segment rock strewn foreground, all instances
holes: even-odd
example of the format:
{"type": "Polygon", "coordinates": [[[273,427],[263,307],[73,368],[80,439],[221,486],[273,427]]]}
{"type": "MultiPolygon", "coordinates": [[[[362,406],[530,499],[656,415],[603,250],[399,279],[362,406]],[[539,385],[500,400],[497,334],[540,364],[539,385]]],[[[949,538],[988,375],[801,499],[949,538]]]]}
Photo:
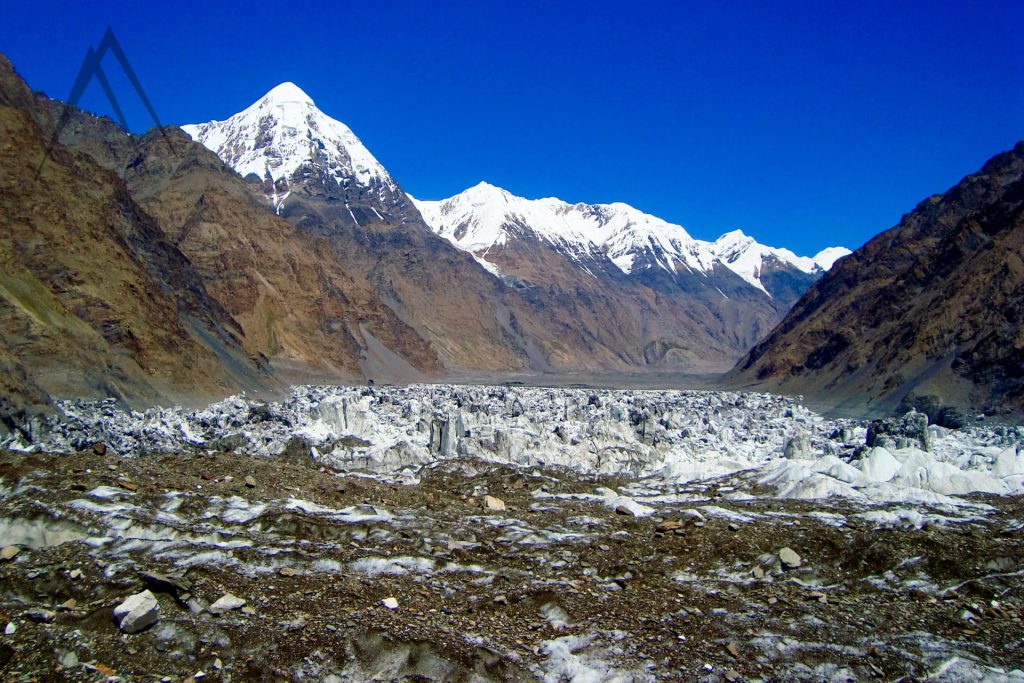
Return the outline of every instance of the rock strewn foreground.
{"type": "Polygon", "coordinates": [[[968,493],[970,486],[1019,486],[1016,429],[920,432],[919,418],[872,427],[874,450],[864,448],[866,425],[828,422],[787,400],[755,395],[671,392],[611,392],[485,387],[299,388],[287,402],[266,405],[235,399],[192,414],[169,410],[131,417],[103,406],[67,405],[67,421],[37,428],[38,447],[66,441],[68,454],[8,452],[0,461],[0,652],[5,679],[136,680],[500,680],[547,681],[944,679],[949,680],[1022,680],[1022,504],[1019,496],[968,493]],[[127,602],[137,613],[128,626],[114,611],[127,602]],[[575,452],[591,454],[571,468],[575,452]]]}

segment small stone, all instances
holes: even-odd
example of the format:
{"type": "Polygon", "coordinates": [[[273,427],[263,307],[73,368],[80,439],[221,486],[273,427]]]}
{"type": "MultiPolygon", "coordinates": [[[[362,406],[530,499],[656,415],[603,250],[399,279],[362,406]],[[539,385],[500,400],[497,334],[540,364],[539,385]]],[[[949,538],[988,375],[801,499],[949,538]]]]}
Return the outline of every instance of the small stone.
{"type": "Polygon", "coordinates": [[[390,610],[396,610],[398,607],[398,600],[394,597],[389,597],[382,600],[380,604],[386,608],[390,610]]]}
{"type": "Polygon", "coordinates": [[[14,622],[9,622],[6,626],[4,631],[5,635],[12,635],[16,633],[17,629],[17,624],[14,622]]]}
{"type": "Polygon", "coordinates": [[[114,609],[114,615],[119,621],[119,628],[126,633],[137,633],[159,620],[159,604],[151,591],[145,590],[128,598],[114,609]]]}
{"type": "Polygon", "coordinates": [[[785,568],[792,569],[800,567],[802,562],[801,557],[789,547],[784,547],[778,552],[778,556],[782,564],[785,568]]]}
{"type": "Polygon", "coordinates": [[[225,594],[211,605],[207,608],[210,613],[219,614],[240,608],[246,605],[247,601],[231,594],[225,594]]]}
{"type": "Polygon", "coordinates": [[[656,532],[666,532],[680,529],[684,526],[682,522],[677,520],[664,520],[655,527],[656,532]]]}
{"type": "Polygon", "coordinates": [[[199,475],[201,479],[205,481],[209,481],[213,480],[214,476],[209,473],[204,471],[199,473],[199,475]]]}
{"type": "Polygon", "coordinates": [[[738,646],[734,643],[729,643],[726,647],[727,651],[735,658],[739,658],[739,653],[738,646]]]}
{"type": "Polygon", "coordinates": [[[119,486],[124,489],[133,492],[138,491],[138,485],[126,480],[119,480],[118,483],[119,486]]]}
{"type": "Polygon", "coordinates": [[[280,624],[286,631],[295,631],[304,629],[307,623],[304,615],[300,615],[293,620],[280,622],[280,624]]]}
{"type": "Polygon", "coordinates": [[[739,525],[735,523],[730,523],[728,526],[729,531],[735,532],[739,530],[739,525]]]}
{"type": "Polygon", "coordinates": [[[191,583],[184,579],[174,578],[161,574],[153,572],[141,572],[140,577],[143,581],[148,589],[155,592],[168,593],[186,602],[190,597],[191,583]]]}
{"type": "Polygon", "coordinates": [[[223,669],[223,664],[221,659],[217,658],[216,658],[213,663],[213,667],[212,668],[219,671],[219,670],[223,669]]]}
{"type": "Polygon", "coordinates": [[[504,511],[507,509],[504,501],[496,497],[488,495],[483,496],[484,507],[490,510],[497,511],[504,511]]]}
{"type": "Polygon", "coordinates": [[[19,554],[21,550],[20,546],[11,545],[3,548],[0,552],[0,561],[6,562],[11,560],[19,554]]]}
{"type": "Polygon", "coordinates": [[[72,651],[67,651],[61,658],[60,662],[62,667],[67,668],[73,668],[77,667],[79,663],[79,659],[76,653],[72,651]]]}
{"type": "Polygon", "coordinates": [[[778,599],[777,598],[773,596],[768,599],[768,603],[771,605],[774,605],[778,603],[778,599]]]}
{"type": "Polygon", "coordinates": [[[60,608],[66,610],[73,610],[77,605],[77,600],[74,598],[70,598],[64,602],[59,605],[60,608]]]}
{"type": "Polygon", "coordinates": [[[255,488],[257,484],[253,476],[246,476],[244,482],[245,486],[248,488],[255,488]]]}
{"type": "Polygon", "coordinates": [[[70,571],[68,575],[70,579],[74,580],[78,580],[83,576],[83,572],[77,568],[70,571]]]}
{"type": "Polygon", "coordinates": [[[300,572],[296,569],[290,566],[286,566],[281,568],[278,572],[280,576],[285,577],[293,577],[299,575],[300,572]]]}
{"type": "Polygon", "coordinates": [[[494,598],[494,603],[502,605],[507,605],[508,603],[507,597],[504,595],[499,595],[494,598]]]}
{"type": "Polygon", "coordinates": [[[761,580],[765,577],[765,573],[764,569],[760,566],[755,566],[752,571],[752,575],[753,575],[755,579],[761,580]]]}
{"type": "Polygon", "coordinates": [[[26,616],[31,619],[43,623],[49,623],[53,621],[56,616],[56,613],[50,610],[39,608],[30,610],[26,614],[26,616]]]}
{"type": "Polygon", "coordinates": [[[101,442],[93,443],[92,450],[97,455],[102,456],[106,454],[108,450],[106,444],[101,442]]]}
{"type": "Polygon", "coordinates": [[[246,615],[251,616],[256,614],[256,610],[250,606],[245,606],[241,608],[241,612],[246,615]]]}
{"type": "Polygon", "coordinates": [[[733,669],[729,669],[724,675],[725,679],[730,683],[734,683],[740,679],[740,673],[733,669]]]}

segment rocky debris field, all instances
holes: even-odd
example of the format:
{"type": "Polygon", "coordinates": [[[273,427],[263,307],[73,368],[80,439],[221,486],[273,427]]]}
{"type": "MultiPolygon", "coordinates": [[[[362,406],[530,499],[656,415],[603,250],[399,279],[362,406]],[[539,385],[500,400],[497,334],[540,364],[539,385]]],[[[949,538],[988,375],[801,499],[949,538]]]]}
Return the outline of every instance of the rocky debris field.
{"type": "Polygon", "coordinates": [[[1024,522],[1018,428],[974,426],[953,432],[929,426],[920,414],[873,424],[824,420],[789,400],[761,395],[478,387],[301,388],[280,404],[233,399],[201,411],[118,412],[109,404],[67,404],[61,421],[26,426],[0,457],[0,666],[4,680],[273,681],[837,681],[872,680],[1024,681],[1024,522]]]}

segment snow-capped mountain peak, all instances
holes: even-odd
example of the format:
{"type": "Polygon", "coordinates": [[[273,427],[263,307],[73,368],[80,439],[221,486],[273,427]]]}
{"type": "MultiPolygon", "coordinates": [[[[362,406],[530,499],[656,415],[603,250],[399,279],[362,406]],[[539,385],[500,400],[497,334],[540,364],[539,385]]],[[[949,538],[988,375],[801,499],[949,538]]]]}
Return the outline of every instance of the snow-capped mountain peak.
{"type": "Polygon", "coordinates": [[[490,250],[515,240],[533,238],[546,242],[580,264],[588,258],[606,257],[624,273],[629,274],[641,269],[660,268],[674,274],[683,269],[709,274],[718,262],[767,294],[761,279],[768,259],[809,274],[816,274],[828,269],[835,260],[850,252],[842,247],[828,248],[812,258],[798,256],[791,251],[762,245],[739,229],[729,232],[712,242],[693,239],[685,229],[623,203],[602,204],[568,203],[554,197],[532,200],[519,197],[501,188],[483,182],[459,194],[441,201],[413,200],[427,223],[436,232],[460,248],[485,261],[490,250]]]}
{"type": "Polygon", "coordinates": [[[291,82],[284,82],[270,90],[261,100],[284,104],[290,103],[311,105],[315,106],[314,101],[300,88],[295,84],[291,82]]]}
{"type": "Polygon", "coordinates": [[[181,126],[187,134],[210,149],[241,175],[254,174],[261,178],[270,178],[275,182],[292,180],[298,173],[302,177],[323,174],[341,184],[352,182],[368,187],[383,185],[393,190],[396,186],[389,174],[345,124],[327,115],[317,108],[312,98],[294,83],[286,82],[275,87],[246,109],[225,120],[181,126]]]}

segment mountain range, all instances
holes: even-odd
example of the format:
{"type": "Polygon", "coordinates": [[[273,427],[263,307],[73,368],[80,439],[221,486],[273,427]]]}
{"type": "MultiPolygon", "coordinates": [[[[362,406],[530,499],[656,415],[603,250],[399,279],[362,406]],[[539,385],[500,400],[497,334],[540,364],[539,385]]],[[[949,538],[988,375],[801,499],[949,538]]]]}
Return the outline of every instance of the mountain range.
{"type": "Polygon", "coordinates": [[[653,369],[698,372],[724,370],[778,322],[798,296],[846,249],[827,250],[813,259],[800,258],[787,251],[765,247],[733,232],[713,244],[692,239],[685,230],[623,204],[571,205],[553,200],[528,201],[484,183],[444,202],[417,201],[406,194],[347,126],[327,116],[295,84],[283,83],[238,114],[224,120],[184,126],[184,130],[244,176],[256,195],[279,215],[329,240],[348,269],[364,272],[378,295],[437,352],[439,365],[447,371],[641,371],[653,369]]]}
{"type": "Polygon", "coordinates": [[[928,199],[899,225],[853,253],[835,246],[810,257],[763,245],[736,229],[711,242],[693,238],[685,229],[622,203],[594,204],[523,198],[484,182],[438,202],[412,198],[346,125],[328,116],[296,85],[284,82],[233,117],[135,136],[114,124],[30,90],[0,55],[0,262],[0,378],[6,422],[55,396],[112,396],[130,404],[203,397],[241,390],[276,390],[292,382],[386,381],[630,374],[635,377],[727,372],[733,384],[785,391],[810,391],[884,408],[918,391],[937,391],[951,402],[1011,407],[1020,396],[1019,147],[940,197],[928,199]],[[998,299],[985,299],[992,282],[1000,284],[998,299]]]}

